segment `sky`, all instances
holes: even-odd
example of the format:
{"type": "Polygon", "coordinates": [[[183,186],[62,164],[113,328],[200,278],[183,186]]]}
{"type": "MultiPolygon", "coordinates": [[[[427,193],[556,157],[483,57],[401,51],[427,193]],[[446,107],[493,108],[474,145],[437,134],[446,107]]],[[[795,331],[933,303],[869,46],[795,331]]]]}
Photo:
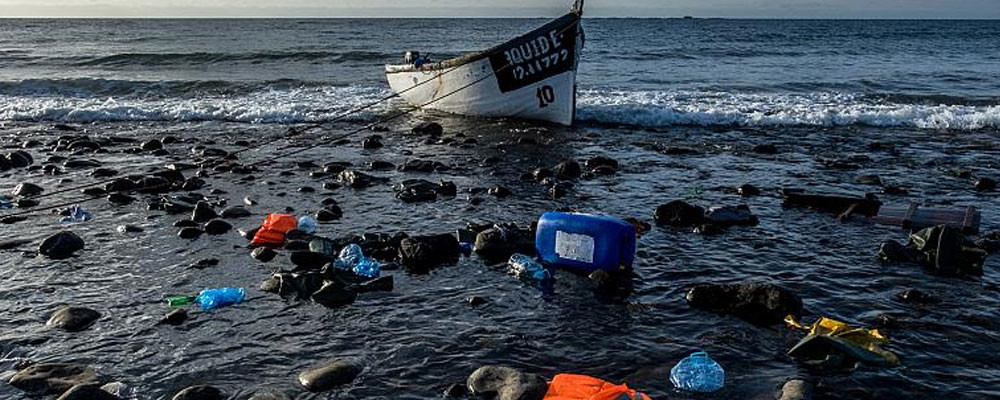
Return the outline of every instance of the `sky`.
{"type": "MultiPolygon", "coordinates": [[[[537,17],[556,16],[564,12],[573,0],[499,0],[490,2],[479,0],[0,0],[0,17],[360,17],[511,17],[528,16],[537,17]]],[[[678,17],[682,16],[746,18],[949,18],[1000,19],[1000,0],[587,0],[586,15],[596,17],[678,17]]]]}

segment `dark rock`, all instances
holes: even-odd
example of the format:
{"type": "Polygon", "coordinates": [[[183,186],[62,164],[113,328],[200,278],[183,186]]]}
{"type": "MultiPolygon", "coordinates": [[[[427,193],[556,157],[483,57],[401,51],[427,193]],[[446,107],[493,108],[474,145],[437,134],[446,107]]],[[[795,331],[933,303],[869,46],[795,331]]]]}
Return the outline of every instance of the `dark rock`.
{"type": "Polygon", "coordinates": [[[692,227],[701,224],[705,218],[705,210],[700,207],[691,205],[678,199],[669,203],[659,206],[654,213],[654,219],[656,223],[678,227],[692,227]]]}
{"type": "Polygon", "coordinates": [[[361,373],[364,367],[360,360],[356,359],[338,359],[322,364],[318,365],[299,374],[298,379],[300,384],[305,388],[311,392],[321,392],[330,390],[336,387],[350,383],[361,373]]]}
{"type": "MultiPolygon", "coordinates": [[[[144,193],[162,193],[170,190],[172,184],[168,179],[158,176],[147,176],[135,181],[135,190],[144,193]]],[[[109,190],[107,191],[111,192],[113,191],[109,190]]]]}
{"type": "Polygon", "coordinates": [[[91,188],[86,188],[81,190],[81,193],[87,196],[94,197],[101,197],[107,195],[107,191],[106,193],[103,189],[96,187],[89,187],[91,188]]]}
{"type": "Polygon", "coordinates": [[[8,216],[0,218],[0,224],[8,225],[20,222],[27,220],[27,216],[17,216],[11,215],[13,216],[8,216]]]}
{"type": "Polygon", "coordinates": [[[740,226],[752,226],[758,224],[758,218],[752,214],[748,206],[743,205],[737,206],[715,207],[709,209],[705,217],[708,222],[721,227],[740,226]]]}
{"type": "Polygon", "coordinates": [[[554,172],[548,168],[541,167],[535,169],[532,173],[533,179],[536,181],[540,181],[546,178],[554,177],[554,172]]]}
{"type": "Polygon", "coordinates": [[[140,148],[144,151],[152,151],[159,150],[163,148],[163,144],[160,140],[152,139],[141,143],[140,148]]]}
{"type": "Polygon", "coordinates": [[[218,217],[218,215],[212,207],[207,202],[203,201],[199,201],[195,206],[192,212],[191,220],[193,221],[202,223],[207,222],[218,217]]]}
{"type": "Polygon", "coordinates": [[[509,196],[513,193],[508,189],[501,186],[495,186],[487,189],[487,194],[491,195],[498,198],[504,198],[509,196]]]}
{"type": "Polygon", "coordinates": [[[369,137],[362,141],[362,148],[371,150],[372,149],[376,149],[384,147],[383,143],[377,138],[373,137],[369,137]]]}
{"type": "Polygon", "coordinates": [[[469,393],[465,385],[460,383],[450,384],[443,394],[445,398],[463,398],[469,393]]]}
{"type": "Polygon", "coordinates": [[[901,302],[915,304],[929,304],[938,303],[937,299],[917,289],[907,289],[895,295],[895,298],[901,302]]]}
{"type": "Polygon", "coordinates": [[[975,189],[980,192],[991,191],[995,190],[997,186],[996,180],[989,178],[984,177],[977,180],[975,184],[975,189]]]}
{"type": "Polygon", "coordinates": [[[775,396],[775,400],[813,400],[814,385],[806,379],[797,378],[786,381],[777,392],[775,396]]]}
{"type": "Polygon", "coordinates": [[[171,226],[179,228],[195,227],[199,227],[201,225],[191,220],[178,220],[171,226]]]}
{"type": "Polygon", "coordinates": [[[597,156],[589,159],[585,162],[585,166],[589,169],[593,170],[602,167],[608,167],[616,171],[619,167],[619,163],[617,160],[607,157],[601,156],[597,156]]]}
{"type": "Polygon", "coordinates": [[[564,197],[573,186],[573,184],[566,182],[557,182],[551,186],[548,191],[549,196],[554,199],[558,199],[564,197]]]}
{"type": "Polygon", "coordinates": [[[12,192],[12,196],[34,196],[42,193],[44,190],[43,188],[37,185],[30,183],[21,183],[14,188],[12,192]]]}
{"type": "Polygon", "coordinates": [[[100,313],[94,310],[82,307],[73,307],[65,306],[53,313],[46,324],[47,326],[62,329],[68,332],[77,332],[82,331],[88,328],[101,317],[100,313]]]}
{"type": "Polygon", "coordinates": [[[553,169],[553,172],[559,177],[565,179],[572,179],[579,178],[582,172],[580,165],[577,161],[569,159],[571,160],[565,160],[556,165],[553,169]]]}
{"type": "Polygon", "coordinates": [[[220,213],[222,218],[240,218],[249,217],[251,214],[247,209],[241,206],[231,206],[223,209],[220,213]]]}
{"type": "Polygon", "coordinates": [[[861,184],[881,186],[883,182],[880,176],[871,174],[863,174],[855,177],[855,183],[861,184]]]}
{"type": "Polygon", "coordinates": [[[325,284],[323,273],[316,271],[306,271],[302,272],[281,272],[275,273],[261,284],[260,289],[265,292],[275,293],[283,296],[294,295],[300,299],[308,299],[325,284]]]}
{"type": "Polygon", "coordinates": [[[344,171],[351,166],[351,163],[345,162],[333,162],[324,164],[324,172],[330,175],[335,175],[340,173],[344,171]]]}
{"type": "Polygon", "coordinates": [[[600,166],[595,168],[589,173],[584,176],[586,178],[591,178],[594,176],[610,176],[616,174],[617,170],[609,166],[600,166]]]}
{"type": "Polygon", "coordinates": [[[15,249],[26,244],[28,244],[32,241],[25,239],[15,239],[9,240],[0,241],[0,250],[8,250],[15,249]]]}
{"type": "Polygon", "coordinates": [[[409,272],[422,273],[440,264],[457,260],[461,250],[458,242],[454,235],[446,234],[440,235],[409,237],[401,240],[399,248],[399,258],[409,272]]]}
{"type": "Polygon", "coordinates": [[[495,226],[482,231],[477,234],[473,248],[476,253],[487,260],[506,261],[513,253],[534,254],[535,250],[535,238],[531,231],[520,229],[515,226],[495,226]]]}
{"type": "Polygon", "coordinates": [[[196,177],[192,177],[187,179],[183,182],[181,186],[181,190],[188,191],[193,191],[198,190],[202,188],[206,185],[206,181],[200,178],[196,177]]]}
{"type": "Polygon", "coordinates": [[[108,183],[104,186],[105,191],[110,193],[130,191],[135,189],[137,185],[133,181],[126,179],[122,178],[118,178],[108,183]]]}
{"type": "Polygon", "coordinates": [[[292,263],[297,266],[296,270],[308,270],[310,269],[317,270],[324,266],[324,265],[334,261],[336,258],[332,255],[319,252],[309,251],[296,251],[290,254],[289,258],[292,263]]]}
{"type": "Polygon", "coordinates": [[[34,160],[32,156],[26,151],[19,150],[6,154],[6,160],[8,161],[8,165],[12,168],[24,168],[29,166],[33,164],[34,160]]]}
{"type": "Polygon", "coordinates": [[[309,243],[304,240],[296,240],[292,239],[293,232],[300,232],[292,230],[286,236],[286,240],[284,244],[285,250],[292,251],[304,251],[309,249],[309,243]]]}
{"type": "Polygon", "coordinates": [[[355,291],[347,288],[338,282],[328,282],[317,291],[312,294],[312,301],[330,308],[334,308],[350,304],[356,300],[358,293],[355,291]]]}
{"type": "Polygon", "coordinates": [[[479,368],[470,375],[467,381],[467,386],[471,394],[479,396],[488,395],[495,396],[495,400],[542,400],[548,389],[548,383],[539,375],[524,373],[509,367],[491,366],[485,366],[479,368]]]}
{"type": "Polygon", "coordinates": [[[752,185],[748,184],[744,184],[737,188],[737,192],[740,196],[745,197],[751,197],[756,196],[760,194],[760,190],[756,187],[752,185]]]}
{"type": "Polygon", "coordinates": [[[777,154],[779,149],[773,144],[760,144],[756,145],[752,148],[752,152],[760,154],[777,154]]]}
{"type": "Polygon", "coordinates": [[[400,171],[405,172],[423,172],[427,173],[434,172],[437,166],[436,162],[425,160],[408,160],[399,169],[400,171]]]}
{"type": "Polygon", "coordinates": [[[92,160],[67,160],[62,166],[69,169],[73,169],[92,168],[97,167],[101,165],[99,162],[92,160]]]}
{"type": "Polygon", "coordinates": [[[751,282],[753,283],[718,285],[708,284],[696,286],[689,291],[686,297],[689,304],[694,307],[718,313],[734,315],[755,324],[764,325],[772,325],[782,322],[787,315],[800,316],[802,311],[802,301],[797,295],[775,284],[751,282]]]}
{"type": "Polygon", "coordinates": [[[396,198],[408,203],[428,201],[436,201],[439,190],[443,190],[440,185],[421,179],[408,179],[394,186],[396,193],[396,198]]]}
{"type": "Polygon", "coordinates": [[[215,387],[204,385],[196,385],[183,389],[172,397],[172,400],[225,400],[225,396],[223,395],[222,391],[215,387]]]}
{"type": "Polygon", "coordinates": [[[35,200],[29,199],[21,199],[17,201],[16,200],[15,205],[19,208],[31,208],[37,206],[38,206],[39,202],[35,200]]]}
{"type": "Polygon", "coordinates": [[[97,385],[75,385],[61,395],[55,400],[121,400],[121,398],[103,390],[97,385]]]}
{"type": "Polygon", "coordinates": [[[308,186],[303,186],[297,189],[297,191],[301,193],[313,193],[316,191],[315,188],[308,186]]]}
{"type": "Polygon", "coordinates": [[[205,224],[204,229],[205,233],[212,235],[219,235],[224,234],[228,232],[232,229],[232,225],[225,221],[220,219],[214,219],[205,224]]]}
{"type": "Polygon", "coordinates": [[[8,381],[10,385],[36,396],[52,396],[62,394],[74,386],[84,384],[97,384],[97,374],[93,369],[85,365],[64,363],[41,363],[28,366],[14,374],[8,381]]]}
{"type": "Polygon", "coordinates": [[[166,325],[179,326],[188,319],[188,315],[186,310],[182,308],[178,308],[173,310],[169,312],[159,321],[158,321],[157,325],[166,325]]]}
{"type": "Polygon", "coordinates": [[[251,252],[251,256],[255,259],[264,263],[269,262],[275,258],[277,254],[275,251],[266,247],[258,247],[251,252]]]}
{"type": "Polygon", "coordinates": [[[124,205],[132,203],[136,200],[134,197],[119,193],[112,193],[108,195],[107,200],[112,203],[118,205],[124,205]]]}
{"type": "Polygon", "coordinates": [[[877,257],[883,263],[887,264],[903,262],[912,262],[917,260],[919,256],[915,251],[893,240],[887,240],[881,244],[877,257]]]}
{"type": "Polygon", "coordinates": [[[369,169],[374,170],[391,170],[395,168],[395,166],[392,162],[377,160],[369,163],[369,169]]]}
{"type": "Polygon", "coordinates": [[[326,206],[322,209],[317,212],[315,216],[318,222],[328,222],[338,220],[343,217],[343,212],[341,208],[336,204],[331,204],[326,206]]]}
{"type": "Polygon", "coordinates": [[[198,228],[191,227],[187,227],[182,229],[178,233],[178,237],[184,239],[196,239],[206,232],[198,228]]]}
{"type": "Polygon", "coordinates": [[[471,305],[473,307],[477,307],[485,304],[489,302],[486,299],[479,296],[470,296],[465,299],[467,303],[471,305]]]}
{"type": "Polygon", "coordinates": [[[74,233],[69,231],[64,231],[48,237],[41,242],[38,249],[39,254],[43,255],[51,259],[62,259],[69,258],[75,252],[83,249],[85,245],[84,240],[74,233]]]}
{"type": "Polygon", "coordinates": [[[412,128],[412,133],[420,135],[439,136],[443,134],[443,128],[440,124],[433,122],[424,122],[419,124],[412,128]]]}

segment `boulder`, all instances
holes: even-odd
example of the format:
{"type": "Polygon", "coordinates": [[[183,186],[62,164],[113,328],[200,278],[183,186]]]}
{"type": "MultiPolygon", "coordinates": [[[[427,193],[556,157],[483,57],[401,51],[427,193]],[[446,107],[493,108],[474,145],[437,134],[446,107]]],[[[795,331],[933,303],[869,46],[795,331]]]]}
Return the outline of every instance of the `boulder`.
{"type": "Polygon", "coordinates": [[[43,188],[37,185],[30,183],[21,183],[14,188],[12,192],[12,196],[22,196],[26,197],[41,194],[44,190],[43,188]]]}
{"type": "Polygon", "coordinates": [[[993,179],[984,177],[977,180],[975,184],[975,189],[980,192],[991,191],[995,190],[997,186],[997,181],[993,179]]]}
{"type": "Polygon", "coordinates": [[[220,213],[221,218],[241,218],[248,217],[252,214],[247,209],[241,206],[232,206],[224,208],[220,213]]]}
{"type": "Polygon", "coordinates": [[[204,229],[205,233],[212,235],[219,235],[224,234],[228,232],[233,228],[232,225],[225,221],[220,219],[213,219],[205,224],[204,229]]]}
{"type": "Polygon", "coordinates": [[[706,221],[710,223],[721,227],[740,226],[752,226],[758,224],[758,218],[752,214],[748,206],[743,205],[735,206],[714,207],[710,208],[705,216],[706,221]]]}
{"type": "Polygon", "coordinates": [[[439,136],[443,134],[443,128],[440,124],[433,122],[424,122],[417,125],[412,128],[412,133],[420,135],[439,136]]]}
{"type": "Polygon", "coordinates": [[[225,397],[220,389],[211,386],[205,385],[198,385],[185,388],[173,396],[171,400],[224,400],[225,397]]]}
{"type": "Polygon", "coordinates": [[[760,190],[753,185],[749,184],[744,184],[737,188],[737,192],[739,196],[746,197],[751,197],[756,196],[760,194],[760,190]]]}
{"type": "Polygon", "coordinates": [[[775,400],[811,400],[813,396],[813,391],[814,387],[812,383],[802,378],[793,378],[784,383],[775,395],[775,400]]]}
{"type": "Polygon", "coordinates": [[[13,375],[8,381],[10,385],[36,396],[45,396],[62,394],[74,386],[82,384],[97,384],[97,374],[93,369],[85,365],[65,363],[41,363],[26,367],[13,375]]]}
{"type": "Polygon", "coordinates": [[[61,395],[55,400],[121,400],[121,398],[106,391],[101,389],[101,387],[95,384],[83,384],[79,385],[75,385],[61,395]]]}
{"type": "Polygon", "coordinates": [[[616,160],[608,157],[602,156],[597,156],[586,160],[585,165],[587,168],[593,170],[602,167],[608,167],[617,170],[619,167],[619,162],[616,160]]]}
{"type": "Polygon", "coordinates": [[[159,150],[163,148],[163,144],[160,140],[156,139],[152,139],[141,143],[140,148],[144,151],[152,151],[159,150]]]}
{"type": "Polygon", "coordinates": [[[146,176],[140,178],[134,182],[136,190],[143,193],[161,193],[169,191],[171,189],[172,185],[171,181],[166,178],[159,176],[146,176]]]}
{"type": "Polygon", "coordinates": [[[363,366],[359,360],[355,359],[337,359],[314,367],[300,373],[298,377],[299,383],[305,388],[311,392],[321,392],[330,390],[336,387],[350,383],[362,372],[363,366]]]}
{"type": "Polygon", "coordinates": [[[251,256],[255,259],[264,263],[269,262],[275,258],[277,254],[274,250],[266,247],[258,247],[251,252],[251,256]]]}
{"type": "Polygon", "coordinates": [[[694,206],[683,201],[676,200],[660,206],[655,210],[654,217],[655,222],[659,224],[680,227],[693,227],[699,225],[705,221],[705,211],[702,207],[694,206]]]}
{"type": "Polygon", "coordinates": [[[401,240],[399,248],[399,259],[409,272],[422,273],[440,264],[452,261],[458,258],[461,249],[455,236],[448,234],[410,237],[401,240]]]}
{"type": "Polygon", "coordinates": [[[713,284],[698,285],[691,289],[687,294],[686,298],[689,304],[694,307],[718,313],[733,315],[755,324],[764,325],[772,325],[782,322],[786,316],[791,315],[798,317],[802,312],[802,301],[797,295],[779,286],[768,283],[751,282],[749,283],[717,285],[713,284]]]}
{"type": "Polygon", "coordinates": [[[494,396],[498,400],[542,400],[548,389],[548,384],[542,377],[532,374],[524,373],[512,368],[497,366],[484,366],[473,372],[467,380],[467,386],[470,393],[478,396],[489,395],[494,396]]]}
{"type": "Polygon", "coordinates": [[[338,181],[343,184],[352,188],[359,189],[369,187],[377,183],[386,182],[385,178],[379,178],[356,171],[352,170],[346,170],[338,173],[338,181]]]}
{"type": "Polygon", "coordinates": [[[560,178],[567,179],[572,179],[579,178],[582,171],[580,165],[577,161],[569,159],[571,160],[565,160],[556,165],[553,169],[554,174],[560,178]]]}
{"type": "Polygon", "coordinates": [[[482,231],[477,234],[473,248],[476,253],[487,259],[501,261],[507,260],[513,253],[534,254],[535,250],[535,239],[533,233],[528,230],[521,229],[511,225],[498,225],[482,231]]]}
{"type": "Polygon", "coordinates": [[[184,239],[196,239],[205,233],[202,229],[191,227],[186,227],[181,229],[178,233],[178,237],[184,239]]]}
{"type": "Polygon", "coordinates": [[[372,137],[368,137],[362,141],[362,148],[371,150],[372,149],[376,149],[380,148],[384,146],[382,142],[378,138],[372,137]]]}
{"type": "Polygon", "coordinates": [[[70,231],[64,231],[48,237],[41,242],[38,249],[38,253],[51,259],[66,259],[73,255],[75,252],[83,249],[85,244],[82,238],[70,231]]]}
{"type": "Polygon", "coordinates": [[[332,308],[339,307],[353,303],[356,300],[358,293],[355,291],[346,287],[338,282],[327,282],[318,290],[312,294],[312,300],[317,303],[332,308]]]}
{"type": "Polygon", "coordinates": [[[129,191],[136,189],[136,183],[131,180],[123,178],[118,178],[104,185],[105,192],[111,193],[129,191]]]}
{"type": "Polygon", "coordinates": [[[315,217],[318,222],[328,222],[338,220],[343,217],[343,212],[341,208],[336,204],[327,205],[316,213],[315,217]]]}
{"type": "Polygon", "coordinates": [[[77,332],[82,331],[88,328],[101,317],[100,313],[89,308],[64,306],[52,314],[46,324],[47,326],[62,329],[68,332],[77,332]]]}
{"type": "Polygon", "coordinates": [[[218,217],[218,215],[215,211],[207,202],[203,201],[199,201],[195,206],[192,212],[191,220],[196,222],[203,223],[207,222],[218,217]]]}
{"type": "Polygon", "coordinates": [[[22,150],[18,150],[7,154],[6,156],[7,164],[12,168],[24,168],[29,166],[34,163],[33,157],[27,152],[22,150]]]}

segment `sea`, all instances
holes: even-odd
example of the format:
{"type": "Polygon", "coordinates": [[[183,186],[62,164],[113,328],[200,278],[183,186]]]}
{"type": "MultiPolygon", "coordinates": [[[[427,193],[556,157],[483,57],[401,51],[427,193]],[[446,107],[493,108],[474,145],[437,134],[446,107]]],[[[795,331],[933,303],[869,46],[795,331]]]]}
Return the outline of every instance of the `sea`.
{"type": "MultiPolygon", "coordinates": [[[[793,126],[863,126],[971,130],[1000,126],[1000,45],[1000,25],[996,21],[632,19],[588,19],[584,25],[587,39],[579,76],[579,121],[657,127],[680,125],[793,126]]],[[[4,20],[0,27],[0,120],[82,122],[107,121],[227,121],[257,123],[323,122],[362,102],[376,100],[389,93],[382,65],[400,62],[405,51],[419,51],[437,60],[485,49],[546,22],[542,19],[380,19],[70,20],[4,20]]]]}
{"type": "MultiPolygon", "coordinates": [[[[772,399],[785,381],[799,376],[814,384],[816,399],[991,399],[1000,397],[1000,260],[988,256],[981,276],[940,276],[913,262],[884,264],[875,257],[884,241],[908,242],[908,230],[857,216],[841,223],[835,214],[783,205],[782,189],[795,188],[836,195],[874,195],[887,206],[979,210],[980,230],[967,239],[1000,238],[999,197],[984,184],[1000,176],[1000,21],[644,19],[583,19],[586,41],[580,66],[577,122],[571,127],[528,121],[466,117],[412,109],[390,94],[383,68],[415,50],[438,60],[491,47],[549,21],[536,19],[0,19],[0,154],[23,149],[35,158],[33,167],[0,171],[0,196],[23,182],[44,188],[37,207],[0,208],[0,381],[31,363],[66,362],[92,366],[102,382],[120,382],[123,399],[167,400],[189,385],[217,386],[230,399],[410,399],[471,398],[460,391],[471,372],[484,365],[505,365],[549,379],[560,373],[586,374],[639,389],[654,399],[772,399]],[[631,290],[610,297],[584,273],[556,268],[552,285],[539,285],[510,275],[504,263],[470,254],[421,274],[386,265],[381,274],[395,279],[392,292],[361,293],[353,304],[335,308],[259,289],[273,272],[293,269],[287,250],[267,264],[254,259],[236,230],[257,227],[269,212],[312,215],[332,203],[340,205],[342,219],[320,223],[316,235],[339,239],[377,233],[431,235],[505,222],[528,228],[543,212],[557,210],[607,214],[650,224],[637,243],[631,290]],[[692,307],[684,298],[692,286],[747,283],[774,283],[802,298],[806,324],[824,316],[882,332],[901,364],[826,370],[805,364],[786,354],[805,334],[781,324],[766,326],[692,307]],[[125,176],[160,173],[170,164],[205,182],[201,189],[134,195],[137,201],[121,206],[80,191],[81,185],[102,187],[106,179],[93,170],[125,176]],[[654,209],[676,199],[703,207],[746,205],[760,223],[707,232],[654,224],[654,209]],[[243,204],[251,216],[227,219],[235,231],[184,240],[175,225],[190,216],[163,211],[161,196],[170,201],[207,201],[217,208],[243,204]],[[193,308],[181,326],[156,324],[169,310],[163,298],[218,287],[243,287],[248,295],[242,304],[210,311],[193,308]],[[671,368],[695,351],[705,351],[725,369],[725,387],[713,394],[678,391],[670,381],[671,368]],[[355,359],[365,368],[352,382],[321,393],[309,393],[298,384],[298,373],[328,360],[355,359]],[[409,179],[454,182],[458,194],[408,204],[397,198],[393,186],[409,179]],[[86,331],[67,332],[45,326],[50,314],[64,305],[92,308],[102,316],[86,331]],[[67,229],[79,235],[87,245],[67,260],[51,260],[35,253],[44,237],[67,229]],[[389,180],[363,189],[343,188],[327,163],[389,180]],[[557,182],[533,179],[563,160],[578,160],[587,174],[557,182]],[[93,214],[89,221],[63,224],[58,207],[77,204],[93,214]],[[585,162],[599,156],[618,160],[618,169],[593,175],[585,162]],[[427,137],[410,132],[418,122],[440,122],[444,135],[427,137]],[[433,173],[397,169],[416,159],[440,163],[433,173]],[[220,151],[247,168],[241,174],[209,158],[220,151]],[[760,195],[739,196],[737,186],[758,188],[760,195]]],[[[0,399],[26,398],[24,391],[0,382],[0,399]]]]}

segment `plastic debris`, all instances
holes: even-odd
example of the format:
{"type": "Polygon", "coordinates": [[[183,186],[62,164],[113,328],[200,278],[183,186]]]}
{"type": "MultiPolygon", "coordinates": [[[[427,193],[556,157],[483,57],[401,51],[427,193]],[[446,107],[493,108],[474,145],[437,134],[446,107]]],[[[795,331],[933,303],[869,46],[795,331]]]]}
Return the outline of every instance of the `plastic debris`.
{"type": "Polygon", "coordinates": [[[93,214],[90,212],[77,205],[73,205],[69,210],[69,215],[64,217],[60,219],[60,222],[64,224],[69,224],[88,221],[93,219],[93,214]]]}
{"type": "Polygon", "coordinates": [[[334,262],[334,267],[343,270],[349,270],[362,277],[373,278],[379,277],[381,267],[381,263],[369,257],[365,257],[360,246],[356,244],[349,244],[342,249],[338,257],[334,262]]]}
{"type": "Polygon", "coordinates": [[[722,367],[716,362],[710,358],[706,352],[695,352],[688,357],[682,360],[671,369],[670,377],[670,381],[676,388],[689,391],[706,393],[718,391],[724,386],[725,378],[725,373],[722,367]]]}
{"type": "Polygon", "coordinates": [[[240,303],[245,299],[245,289],[241,288],[219,288],[217,289],[204,289],[197,297],[197,301],[203,310],[211,310],[240,303]]]}
{"type": "Polygon", "coordinates": [[[508,262],[508,273],[516,276],[521,279],[525,279],[539,281],[546,281],[552,279],[552,273],[534,259],[524,254],[515,253],[510,258],[508,262]]]}
{"type": "Polygon", "coordinates": [[[298,230],[308,234],[312,234],[316,232],[317,228],[317,221],[309,216],[303,216],[298,219],[298,223],[297,228],[298,230]]]}
{"type": "Polygon", "coordinates": [[[841,321],[824,317],[809,325],[802,324],[794,316],[789,316],[784,320],[790,327],[808,332],[808,336],[801,341],[789,351],[789,355],[802,359],[817,360],[815,359],[829,360],[831,354],[842,356],[847,356],[847,360],[839,360],[842,365],[844,361],[860,361],[868,364],[889,366],[900,364],[897,355],[880,348],[890,340],[877,329],[869,329],[853,326],[841,321]],[[830,338],[835,340],[818,339],[816,338],[830,338]]]}

